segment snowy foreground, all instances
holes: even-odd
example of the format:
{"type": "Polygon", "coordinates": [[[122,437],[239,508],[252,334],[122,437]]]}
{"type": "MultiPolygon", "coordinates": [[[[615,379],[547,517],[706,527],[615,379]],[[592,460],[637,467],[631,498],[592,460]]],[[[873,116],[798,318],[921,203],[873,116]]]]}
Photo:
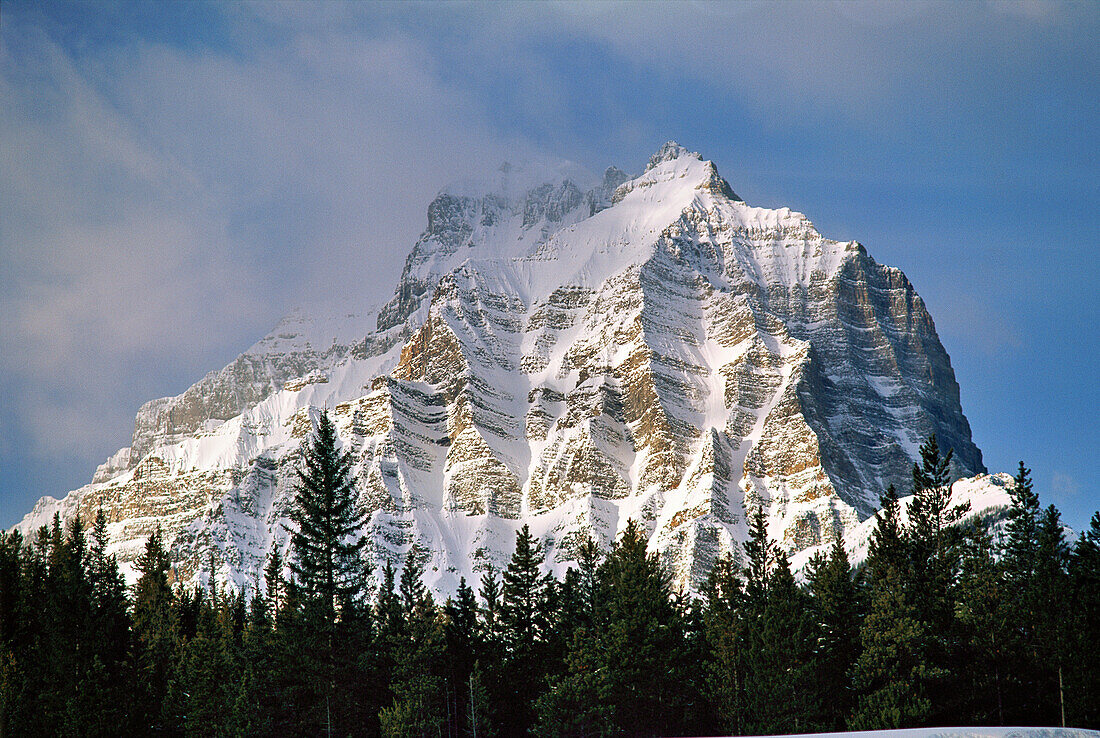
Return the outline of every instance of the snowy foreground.
{"type": "MultiPolygon", "coordinates": [[[[939,727],[896,730],[862,731],[807,734],[801,734],[800,738],[1100,738],[1100,731],[1075,728],[1037,727],[939,727]]],[[[774,736],[770,738],[795,738],[795,736],[774,736]]]]}

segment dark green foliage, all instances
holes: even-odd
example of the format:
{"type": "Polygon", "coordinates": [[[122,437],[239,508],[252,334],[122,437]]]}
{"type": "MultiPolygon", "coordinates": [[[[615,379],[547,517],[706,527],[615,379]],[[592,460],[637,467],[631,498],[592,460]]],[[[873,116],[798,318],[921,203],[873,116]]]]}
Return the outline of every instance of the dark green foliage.
{"type": "Polygon", "coordinates": [[[293,556],[289,564],[303,600],[320,609],[320,617],[329,624],[335,621],[337,611],[347,603],[360,597],[363,589],[361,551],[366,541],[358,533],[364,523],[365,513],[356,509],[354,481],[351,476],[351,456],[338,449],[335,427],[325,411],[319,418],[316,432],[304,446],[296,498],[289,517],[297,526],[291,537],[293,556]]]}
{"type": "Polygon", "coordinates": [[[685,651],[683,615],[671,595],[668,575],[656,557],[647,553],[645,536],[632,520],[597,573],[598,604],[592,628],[580,627],[575,631],[564,675],[552,681],[549,690],[538,700],[538,733],[545,735],[668,735],[682,732],[688,700],[686,687],[688,683],[681,658],[685,651]]]}
{"type": "Polygon", "coordinates": [[[295,502],[289,514],[297,529],[292,531],[290,566],[292,577],[285,607],[296,608],[287,618],[288,632],[293,634],[293,641],[287,643],[287,658],[297,666],[298,684],[288,684],[288,692],[294,696],[305,728],[310,725],[327,732],[355,722],[360,700],[355,689],[346,686],[346,677],[355,675],[358,662],[352,650],[354,628],[349,628],[349,621],[361,616],[365,607],[362,550],[366,540],[358,533],[365,522],[364,513],[357,509],[350,454],[339,449],[335,427],[326,411],[321,413],[315,432],[304,445],[295,502]]]}
{"type": "Polygon", "coordinates": [[[500,676],[502,691],[497,695],[502,735],[524,734],[534,720],[534,704],[542,687],[543,662],[547,655],[547,644],[550,634],[552,599],[552,578],[542,571],[545,557],[541,546],[531,534],[528,526],[524,525],[516,536],[515,550],[502,576],[499,625],[504,654],[500,676]]]}
{"type": "Polygon", "coordinates": [[[813,680],[817,711],[814,720],[822,730],[835,731],[843,730],[846,716],[852,713],[855,703],[855,694],[850,682],[849,675],[854,666],[860,650],[859,628],[863,615],[863,594],[856,584],[846,551],[838,539],[827,557],[819,555],[810,562],[807,573],[807,583],[816,625],[816,657],[818,665],[813,680]]]}
{"type": "Polygon", "coordinates": [[[133,621],[135,648],[134,667],[137,673],[137,723],[143,730],[171,732],[179,723],[180,708],[176,701],[178,694],[173,688],[173,668],[180,636],[180,620],[185,611],[175,606],[177,601],[169,585],[170,559],[161,542],[159,530],[150,535],[145,550],[137,561],[137,568],[141,575],[134,588],[133,621]]]}
{"type": "Polygon", "coordinates": [[[977,527],[969,527],[963,544],[960,574],[955,590],[955,607],[958,635],[952,658],[957,693],[955,701],[961,723],[1004,726],[1006,713],[1006,693],[1011,672],[1007,625],[1010,619],[1004,596],[1005,584],[993,555],[994,550],[992,537],[989,532],[977,527]]]}
{"type": "Polygon", "coordinates": [[[856,707],[849,722],[850,729],[890,729],[923,724],[932,708],[927,692],[928,667],[923,646],[927,636],[914,600],[908,544],[900,526],[897,494],[891,485],[882,499],[882,509],[871,539],[866,569],[869,581],[868,612],[860,631],[861,651],[852,670],[853,685],[857,695],[856,707]]]}
{"type": "MultiPolygon", "coordinates": [[[[76,520],[65,529],[59,519],[28,537],[0,531],[0,735],[167,735],[240,736],[395,735],[429,738],[741,734],[933,725],[1061,724],[1094,728],[1100,723],[1100,670],[1091,655],[1100,639],[1100,513],[1070,548],[1056,508],[1042,509],[1024,465],[1017,474],[1009,523],[997,543],[985,529],[957,523],[962,512],[948,504],[948,460],[930,440],[914,473],[915,495],[906,523],[893,488],[887,491],[865,563],[853,573],[842,545],[810,561],[802,584],[795,580],[782,548],[768,538],[762,509],[746,515],[750,535],[738,561],[720,558],[697,600],[670,591],[668,574],[647,548],[647,535],[632,521],[604,561],[594,543],[581,544],[578,563],[559,583],[547,574],[540,543],[524,528],[502,579],[491,568],[481,577],[479,599],[464,579],[442,608],[427,593],[416,549],[407,553],[400,574],[385,566],[373,604],[357,589],[365,571],[312,575],[292,544],[293,578],[283,580],[284,563],[274,551],[248,598],[211,579],[206,590],[178,586],[160,532],[152,534],[138,563],[140,578],[129,593],[108,550],[107,520],[99,514],[90,533],[76,520]]],[[[340,540],[357,551],[353,532],[340,540]]]]}
{"type": "MultiPolygon", "coordinates": [[[[1069,561],[1069,582],[1072,592],[1068,610],[1076,615],[1064,646],[1070,654],[1091,654],[1100,640],[1100,511],[1091,518],[1089,529],[1081,534],[1074,546],[1069,561]]],[[[1095,660],[1084,658],[1070,658],[1067,663],[1065,692],[1067,725],[1100,726],[1100,669],[1095,668],[1095,660]]]]}
{"type": "Polygon", "coordinates": [[[401,574],[400,587],[403,621],[400,634],[389,646],[393,649],[391,660],[393,667],[391,686],[394,696],[393,704],[383,708],[379,716],[382,736],[426,738],[439,735],[447,721],[448,691],[444,661],[445,647],[444,623],[441,614],[423,585],[420,568],[415,561],[415,551],[409,551],[401,574]]]}
{"type": "Polygon", "coordinates": [[[718,560],[710,575],[704,591],[703,630],[709,657],[705,662],[706,677],[703,681],[704,690],[720,733],[744,734],[743,701],[745,670],[742,646],[745,636],[743,612],[743,591],[733,561],[729,557],[718,560]]]}

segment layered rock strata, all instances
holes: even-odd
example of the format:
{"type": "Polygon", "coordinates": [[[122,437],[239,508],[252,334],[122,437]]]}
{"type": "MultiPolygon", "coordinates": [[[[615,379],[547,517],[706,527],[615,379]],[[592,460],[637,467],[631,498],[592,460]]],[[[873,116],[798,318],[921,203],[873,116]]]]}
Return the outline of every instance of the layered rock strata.
{"type": "MultiPolygon", "coordinates": [[[[527,522],[548,548],[550,565],[560,573],[587,536],[607,546],[631,517],[641,522],[680,585],[699,584],[718,555],[739,553],[746,507],[766,506],[770,535],[799,561],[839,537],[855,543],[889,483],[905,490],[918,446],[931,433],[954,452],[957,477],[984,473],[980,451],[973,445],[952,368],[924,304],[900,270],[877,264],[859,243],[828,240],[799,212],[748,206],[708,161],[669,142],[634,179],[613,168],[590,188],[564,177],[524,188],[492,187],[480,194],[443,192],[428,207],[428,227],[413,247],[392,298],[378,310],[349,319],[293,317],[223,370],[212,373],[178,397],[149,402],[138,415],[132,444],[102,466],[91,483],[59,501],[44,497],[20,525],[31,529],[58,513],[90,519],[101,506],[107,513],[116,552],[132,562],[152,529],[163,529],[181,580],[202,582],[211,552],[219,579],[250,587],[273,545],[283,547],[301,441],[327,407],[355,464],[371,564],[376,568],[414,553],[425,561],[427,582],[441,594],[508,558],[517,527],[527,522]]],[[[995,478],[982,477],[965,489],[993,490],[982,511],[1005,503],[995,478]]]]}

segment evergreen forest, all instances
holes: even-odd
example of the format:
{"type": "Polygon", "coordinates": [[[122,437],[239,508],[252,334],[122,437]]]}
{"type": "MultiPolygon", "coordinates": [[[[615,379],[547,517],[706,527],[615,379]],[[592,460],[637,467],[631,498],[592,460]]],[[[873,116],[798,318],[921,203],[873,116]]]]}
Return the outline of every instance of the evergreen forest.
{"type": "Polygon", "coordinates": [[[645,531],[631,521],[608,552],[587,540],[562,580],[546,574],[544,551],[525,525],[506,568],[484,570],[443,603],[433,599],[422,579],[422,557],[412,550],[399,571],[387,566],[369,589],[350,465],[326,416],[304,447],[287,560],[272,552],[262,579],[244,593],[213,585],[195,589],[176,585],[162,535],[152,534],[137,564],[141,578],[128,588],[108,551],[107,518],[44,526],[32,537],[0,532],[0,736],[400,736],[412,738],[503,738],[528,735],[565,737],[769,734],[934,726],[1067,725],[1100,729],[1100,512],[1085,532],[1070,540],[1055,506],[1043,507],[1021,462],[1007,519],[996,531],[963,521],[966,510],[949,504],[949,457],[929,438],[912,473],[912,503],[903,515],[895,488],[886,490],[866,561],[854,569],[839,542],[796,578],[784,553],[767,537],[763,510],[746,510],[750,536],[738,557],[719,561],[699,594],[676,592],[659,558],[647,551],[645,531]]]}

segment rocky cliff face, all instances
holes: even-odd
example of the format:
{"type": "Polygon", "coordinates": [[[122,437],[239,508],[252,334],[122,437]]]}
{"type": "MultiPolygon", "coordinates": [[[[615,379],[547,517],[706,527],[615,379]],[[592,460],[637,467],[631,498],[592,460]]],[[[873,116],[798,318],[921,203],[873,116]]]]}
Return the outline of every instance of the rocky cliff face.
{"type": "MultiPolygon", "coordinates": [[[[481,192],[444,192],[429,207],[427,228],[410,253],[391,301],[363,316],[317,319],[294,316],[223,370],[209,374],[181,396],[149,402],[139,413],[132,444],[102,466],[91,484],[58,501],[45,497],[20,525],[31,529],[59,511],[65,516],[107,511],[120,558],[131,561],[154,526],[165,530],[181,579],[195,579],[213,551],[219,577],[246,587],[274,545],[283,546],[299,446],[323,407],[329,407],[355,463],[372,562],[378,567],[414,551],[427,562],[426,580],[441,593],[453,590],[460,578],[506,562],[518,526],[527,521],[547,546],[553,566],[561,572],[587,535],[608,544],[631,517],[640,521],[681,585],[699,583],[718,555],[739,550],[746,506],[765,505],[772,537],[798,558],[843,536],[855,543],[888,483],[905,490],[918,445],[932,433],[953,450],[958,477],[984,473],[980,452],[972,442],[951,365],[923,303],[901,271],[877,264],[858,243],[827,240],[800,213],[751,207],[738,197],[710,162],[669,142],[634,179],[613,168],[592,188],[563,177],[517,188],[504,181],[481,192]]],[[[992,493],[982,509],[1004,503],[992,493]]],[[[966,490],[1001,487],[974,481],[966,490]]]]}

